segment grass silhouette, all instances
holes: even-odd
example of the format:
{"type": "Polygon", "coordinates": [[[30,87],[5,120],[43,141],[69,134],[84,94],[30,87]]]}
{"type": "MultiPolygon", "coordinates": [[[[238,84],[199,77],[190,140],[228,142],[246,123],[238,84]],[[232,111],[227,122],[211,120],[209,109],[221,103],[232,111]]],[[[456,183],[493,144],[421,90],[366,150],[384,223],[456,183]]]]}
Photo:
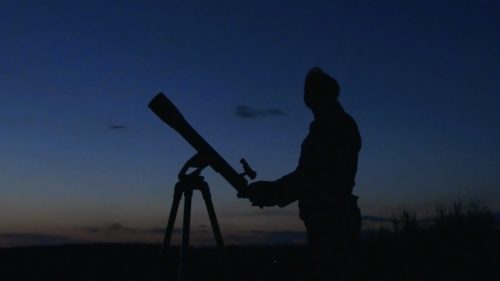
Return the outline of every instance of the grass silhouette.
{"type": "MultiPolygon", "coordinates": [[[[458,202],[449,207],[439,207],[431,217],[419,218],[415,212],[405,210],[393,217],[390,225],[370,232],[360,243],[357,264],[357,280],[454,280],[500,280],[500,232],[491,212],[481,205],[458,202]]],[[[171,251],[166,257],[159,254],[159,245],[143,244],[94,244],[90,245],[64,245],[60,246],[8,248],[0,249],[0,280],[176,280],[178,249],[171,251]]],[[[193,280],[307,280],[309,261],[306,246],[228,246],[222,251],[212,248],[193,248],[190,252],[190,264],[193,280]]]]}
{"type": "Polygon", "coordinates": [[[486,208],[478,204],[471,204],[465,205],[459,201],[449,207],[439,206],[432,217],[418,219],[416,213],[406,210],[393,217],[391,230],[386,227],[372,232],[368,239],[363,241],[361,262],[363,279],[368,278],[372,280],[500,280],[500,232],[495,223],[493,214],[486,208]]]}

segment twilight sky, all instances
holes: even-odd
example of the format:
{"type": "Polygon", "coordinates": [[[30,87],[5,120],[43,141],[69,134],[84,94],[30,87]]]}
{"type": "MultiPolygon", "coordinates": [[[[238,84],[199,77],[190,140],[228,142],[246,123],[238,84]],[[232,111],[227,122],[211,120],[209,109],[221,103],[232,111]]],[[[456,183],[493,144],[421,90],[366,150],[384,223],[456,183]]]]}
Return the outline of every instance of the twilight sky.
{"type": "MultiPolygon", "coordinates": [[[[500,7],[499,1],[394,1],[7,1],[0,1],[0,246],[95,241],[126,241],[159,242],[168,214],[177,172],[194,151],[182,137],[159,120],[147,107],[149,100],[162,90],[173,101],[191,124],[236,170],[241,170],[239,159],[244,156],[262,180],[273,180],[293,170],[297,163],[301,144],[313,117],[302,101],[303,80],[308,69],[317,65],[335,77],[341,85],[340,101],[358,123],[363,139],[355,194],[360,195],[360,206],[365,216],[388,216],[404,208],[416,210],[424,217],[437,206],[459,200],[481,202],[494,211],[500,210],[500,7]]],[[[228,243],[303,242],[304,235],[296,204],[283,208],[258,209],[241,199],[222,177],[208,168],[204,173],[210,186],[224,237],[228,243]]],[[[205,209],[198,193],[194,195],[192,228],[195,244],[213,244],[205,209]]]]}

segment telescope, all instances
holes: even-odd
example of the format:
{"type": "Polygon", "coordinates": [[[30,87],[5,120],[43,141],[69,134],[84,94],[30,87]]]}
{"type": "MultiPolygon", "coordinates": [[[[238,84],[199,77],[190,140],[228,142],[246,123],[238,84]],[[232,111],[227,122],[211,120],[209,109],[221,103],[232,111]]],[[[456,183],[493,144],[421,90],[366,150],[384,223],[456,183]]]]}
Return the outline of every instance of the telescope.
{"type": "Polygon", "coordinates": [[[181,169],[178,175],[178,180],[174,190],[174,196],[172,205],[163,242],[163,251],[165,252],[169,247],[174,228],[175,221],[181,198],[184,196],[184,211],[181,250],[179,263],[178,278],[179,281],[184,281],[189,273],[187,266],[190,229],[191,201],[194,190],[198,190],[202,193],[207,209],[212,228],[217,245],[220,248],[224,246],[222,237],[211,197],[210,190],[208,185],[200,174],[203,169],[209,166],[218,173],[222,175],[226,180],[238,193],[238,197],[243,197],[248,184],[246,176],[253,180],[257,175],[252,169],[244,159],[239,160],[243,166],[244,172],[240,173],[236,172],[198,133],[185,119],[173,103],[163,94],[160,93],[149,102],[148,106],[158,117],[181,135],[197,152],[196,154],[187,161],[181,169]],[[189,168],[195,168],[195,171],[188,173],[189,168]]]}
{"type": "Polygon", "coordinates": [[[244,173],[239,173],[234,169],[211,147],[186,120],[177,108],[163,93],[158,93],[150,102],[148,106],[158,117],[181,135],[198,153],[188,161],[179,174],[179,179],[186,173],[188,168],[195,167],[201,170],[207,166],[209,166],[215,171],[223,176],[226,181],[242,195],[248,184],[245,175],[252,179],[256,178],[256,174],[243,158],[239,161],[243,165],[244,173]]]}

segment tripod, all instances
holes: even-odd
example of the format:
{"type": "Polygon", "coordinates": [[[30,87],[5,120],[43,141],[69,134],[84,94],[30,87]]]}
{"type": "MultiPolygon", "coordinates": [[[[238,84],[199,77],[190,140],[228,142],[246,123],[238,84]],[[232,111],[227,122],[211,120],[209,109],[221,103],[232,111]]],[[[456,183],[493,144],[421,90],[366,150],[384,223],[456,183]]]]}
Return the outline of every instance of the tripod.
{"type": "Polygon", "coordinates": [[[182,238],[179,261],[178,276],[178,281],[184,281],[188,273],[187,268],[188,253],[190,232],[191,203],[194,190],[200,190],[204,199],[215,238],[217,246],[221,249],[224,245],[214,209],[208,184],[200,174],[207,165],[200,154],[195,154],[192,158],[187,161],[179,173],[178,177],[179,181],[175,185],[173,200],[165,234],[163,242],[162,252],[166,252],[170,246],[170,243],[174,228],[175,221],[181,198],[184,194],[184,212],[183,219],[182,238]],[[194,172],[187,174],[189,168],[197,168],[194,172]]]}

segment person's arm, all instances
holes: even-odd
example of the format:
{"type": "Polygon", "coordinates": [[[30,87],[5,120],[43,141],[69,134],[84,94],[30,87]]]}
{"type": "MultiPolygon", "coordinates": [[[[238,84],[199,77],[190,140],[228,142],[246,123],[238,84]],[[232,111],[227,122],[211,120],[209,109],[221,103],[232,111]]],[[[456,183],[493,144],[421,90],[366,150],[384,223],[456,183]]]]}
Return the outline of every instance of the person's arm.
{"type": "Polygon", "coordinates": [[[298,167],[295,171],[275,181],[274,181],[276,196],[277,205],[280,207],[284,207],[295,201],[299,199],[299,196],[304,185],[304,174],[302,170],[298,167]]]}
{"type": "Polygon", "coordinates": [[[297,200],[298,200],[302,191],[310,182],[314,175],[316,168],[314,167],[315,159],[318,158],[314,155],[315,145],[309,135],[304,142],[302,148],[298,166],[294,171],[274,181],[261,181],[250,184],[249,189],[248,198],[252,201],[253,205],[262,206],[277,206],[284,207],[297,200]]]}
{"type": "Polygon", "coordinates": [[[286,206],[295,201],[298,200],[301,188],[302,176],[298,170],[297,170],[275,181],[258,181],[249,185],[246,196],[251,200],[254,205],[262,207],[266,206],[268,207],[277,205],[281,207],[286,206]]]}

